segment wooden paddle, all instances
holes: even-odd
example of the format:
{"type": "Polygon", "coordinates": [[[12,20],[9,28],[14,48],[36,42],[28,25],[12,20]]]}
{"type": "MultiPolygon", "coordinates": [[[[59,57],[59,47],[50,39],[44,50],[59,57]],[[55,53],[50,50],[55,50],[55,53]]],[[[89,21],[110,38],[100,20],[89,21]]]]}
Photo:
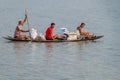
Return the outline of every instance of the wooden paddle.
{"type": "MultiPolygon", "coordinates": [[[[30,28],[28,19],[27,17],[27,22],[28,28],[30,31],[30,28]]],[[[32,42],[31,32],[29,31],[30,40],[32,42]]],[[[25,10],[25,14],[27,15],[28,18],[27,12],[27,10],[25,10]]]]}

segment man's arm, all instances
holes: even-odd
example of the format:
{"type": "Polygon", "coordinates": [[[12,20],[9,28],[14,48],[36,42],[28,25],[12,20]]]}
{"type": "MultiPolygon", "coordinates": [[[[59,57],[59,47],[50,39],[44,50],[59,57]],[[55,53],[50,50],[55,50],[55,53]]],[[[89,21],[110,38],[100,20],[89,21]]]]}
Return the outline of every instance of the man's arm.
{"type": "Polygon", "coordinates": [[[23,20],[23,24],[25,24],[28,18],[26,14],[25,15],[25,19],[23,20]]]}
{"type": "Polygon", "coordinates": [[[83,29],[79,28],[79,33],[82,34],[83,34],[82,30],[83,29]]]}
{"type": "Polygon", "coordinates": [[[22,32],[29,32],[31,30],[19,30],[22,32]]]}
{"type": "Polygon", "coordinates": [[[27,29],[29,30],[24,30],[18,27],[19,31],[24,32],[29,32],[31,30],[27,29]]]}

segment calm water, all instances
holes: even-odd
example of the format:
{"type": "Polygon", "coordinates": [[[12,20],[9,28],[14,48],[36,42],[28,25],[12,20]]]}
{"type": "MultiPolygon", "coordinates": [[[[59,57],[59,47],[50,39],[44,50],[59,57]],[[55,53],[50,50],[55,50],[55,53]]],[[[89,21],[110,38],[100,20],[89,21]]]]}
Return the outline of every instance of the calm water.
{"type": "MultiPolygon", "coordinates": [[[[0,0],[0,80],[120,80],[120,21],[120,4],[119,6],[120,0],[30,0],[0,0]],[[76,27],[82,22],[86,22],[86,29],[84,30],[100,35],[104,35],[105,37],[101,39],[94,42],[78,42],[68,43],[70,42],[62,43],[35,43],[13,42],[7,42],[9,41],[3,39],[2,36],[5,35],[13,35],[14,30],[17,25],[17,21],[24,18],[24,13],[25,9],[27,9],[29,18],[30,27],[34,27],[35,28],[40,32],[44,33],[46,28],[48,27],[51,22],[55,22],[56,24],[55,33],[59,33],[61,27],[66,27],[71,31],[75,31],[76,27]]],[[[25,25],[23,29],[27,29],[27,25],[25,25]]]]}

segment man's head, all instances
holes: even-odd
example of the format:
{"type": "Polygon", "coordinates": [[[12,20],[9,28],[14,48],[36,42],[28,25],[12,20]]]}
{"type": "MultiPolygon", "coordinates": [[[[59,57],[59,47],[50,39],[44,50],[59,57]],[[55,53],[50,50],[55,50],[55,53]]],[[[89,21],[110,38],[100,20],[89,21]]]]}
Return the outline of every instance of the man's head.
{"type": "Polygon", "coordinates": [[[55,27],[55,23],[51,23],[51,28],[54,28],[55,27]]]}
{"type": "Polygon", "coordinates": [[[80,27],[84,28],[85,27],[85,23],[81,23],[80,27]]]}
{"type": "Polygon", "coordinates": [[[23,21],[21,19],[18,23],[18,25],[23,25],[23,21]]]}

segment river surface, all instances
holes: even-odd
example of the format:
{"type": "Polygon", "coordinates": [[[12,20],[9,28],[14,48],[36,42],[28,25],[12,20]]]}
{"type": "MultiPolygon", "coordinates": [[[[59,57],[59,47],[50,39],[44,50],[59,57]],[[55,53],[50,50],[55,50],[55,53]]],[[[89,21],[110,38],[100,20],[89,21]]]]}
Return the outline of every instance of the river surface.
{"type": "MultiPolygon", "coordinates": [[[[120,80],[120,0],[0,0],[0,80],[120,80]],[[77,42],[53,43],[37,43],[31,42],[33,43],[27,42],[10,42],[2,38],[2,36],[9,35],[13,35],[18,22],[20,19],[24,19],[25,9],[27,9],[29,19],[29,23],[31,28],[36,28],[40,34],[41,33],[45,34],[45,30],[49,26],[51,22],[55,22],[56,26],[54,30],[54,34],[60,33],[60,27],[66,27],[70,31],[75,32],[77,27],[82,22],[86,23],[85,31],[92,32],[90,33],[95,33],[98,35],[104,35],[104,38],[94,41],[77,42]]],[[[24,25],[24,29],[27,29],[27,25],[28,24],[24,25]]]]}

